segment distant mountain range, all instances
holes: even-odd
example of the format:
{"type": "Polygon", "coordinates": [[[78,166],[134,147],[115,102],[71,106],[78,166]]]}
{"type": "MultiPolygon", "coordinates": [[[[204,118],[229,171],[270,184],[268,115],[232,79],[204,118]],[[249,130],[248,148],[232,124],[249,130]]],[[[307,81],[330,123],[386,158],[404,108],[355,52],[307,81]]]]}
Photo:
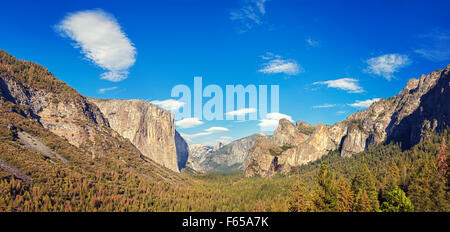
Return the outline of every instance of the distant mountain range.
{"type": "Polygon", "coordinates": [[[219,142],[216,146],[212,146],[200,144],[193,144],[189,146],[189,158],[186,166],[188,170],[201,173],[219,173],[242,172],[244,169],[244,165],[246,161],[249,149],[253,146],[257,138],[262,137],[266,137],[268,136],[262,133],[258,133],[250,136],[239,139],[227,144],[219,142]]]}

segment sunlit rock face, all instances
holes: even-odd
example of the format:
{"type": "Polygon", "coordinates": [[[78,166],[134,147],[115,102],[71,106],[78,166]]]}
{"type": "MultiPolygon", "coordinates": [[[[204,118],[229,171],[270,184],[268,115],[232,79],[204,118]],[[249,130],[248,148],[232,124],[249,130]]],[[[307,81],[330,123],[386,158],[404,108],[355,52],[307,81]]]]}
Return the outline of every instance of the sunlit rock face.
{"type": "Polygon", "coordinates": [[[257,139],[267,137],[264,133],[258,133],[250,136],[239,139],[226,144],[219,142],[214,146],[199,144],[193,144],[189,146],[190,152],[187,167],[192,170],[201,173],[218,173],[241,172],[244,170],[244,165],[247,159],[249,149],[252,147],[257,139]]]}
{"type": "Polygon", "coordinates": [[[182,137],[176,132],[173,114],[165,110],[158,107],[153,104],[143,100],[136,100],[98,99],[90,98],[89,100],[97,106],[98,106],[109,122],[110,127],[119,133],[123,137],[128,139],[140,150],[143,155],[164,166],[174,171],[178,172],[185,166],[188,155],[188,146],[182,137]]]}
{"type": "Polygon", "coordinates": [[[274,176],[274,161],[276,157],[278,172],[289,172],[291,167],[301,165],[319,159],[330,151],[336,150],[340,152],[341,157],[349,157],[366,149],[370,146],[382,143],[396,142],[401,143],[403,149],[408,149],[434,132],[440,132],[450,125],[450,96],[449,92],[450,84],[450,65],[444,69],[435,71],[427,75],[422,75],[420,79],[410,79],[405,88],[399,92],[396,96],[374,102],[368,109],[350,115],[343,121],[330,126],[321,124],[315,126],[299,121],[294,125],[289,121],[285,119],[280,120],[279,124],[272,137],[258,139],[249,152],[244,172],[246,176],[274,176]]]}

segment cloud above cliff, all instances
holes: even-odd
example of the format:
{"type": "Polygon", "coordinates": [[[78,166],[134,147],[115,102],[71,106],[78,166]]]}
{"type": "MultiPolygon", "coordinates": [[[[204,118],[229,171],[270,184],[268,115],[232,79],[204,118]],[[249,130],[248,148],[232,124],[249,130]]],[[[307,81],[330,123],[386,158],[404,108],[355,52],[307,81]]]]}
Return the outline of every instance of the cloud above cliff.
{"type": "Polygon", "coordinates": [[[81,53],[85,56],[85,58],[106,71],[99,78],[116,82],[126,79],[129,73],[129,68],[135,64],[136,49],[127,36],[122,30],[116,19],[111,15],[101,10],[88,10],[68,14],[60,23],[55,26],[56,30],[63,36],[75,40],[74,47],[81,49],[81,53]]]}
{"type": "Polygon", "coordinates": [[[315,85],[327,85],[328,88],[334,88],[346,91],[350,93],[360,93],[364,92],[364,90],[360,85],[359,87],[358,81],[357,79],[349,78],[342,78],[340,79],[332,80],[316,82],[312,83],[315,85]]]}
{"type": "Polygon", "coordinates": [[[104,93],[118,89],[118,87],[114,86],[115,87],[101,88],[96,91],[100,94],[104,94],[104,93]]]}
{"type": "Polygon", "coordinates": [[[150,102],[164,109],[174,112],[180,109],[186,103],[172,99],[169,99],[165,100],[155,100],[150,102]]]}
{"type": "Polygon", "coordinates": [[[181,128],[191,128],[200,125],[205,124],[202,121],[197,118],[185,118],[183,119],[175,122],[176,126],[180,127],[181,128]]]}
{"type": "Polygon", "coordinates": [[[205,130],[207,132],[213,133],[218,132],[222,132],[229,131],[229,129],[224,127],[211,127],[205,130]]]}
{"type": "Polygon", "coordinates": [[[350,104],[347,104],[352,107],[359,108],[367,108],[373,103],[380,100],[380,98],[375,98],[371,99],[365,100],[360,101],[362,100],[358,100],[354,103],[350,104]]]}
{"type": "MultiPolygon", "coordinates": [[[[221,132],[228,132],[229,130],[228,128],[222,127],[211,127],[207,129],[206,129],[201,132],[193,134],[187,134],[183,133],[180,135],[189,142],[196,138],[205,136],[210,135],[221,132]]],[[[226,137],[230,138],[232,137],[224,136],[219,137],[221,138],[226,137]]]]}
{"type": "Polygon", "coordinates": [[[439,62],[443,61],[450,60],[450,31],[443,29],[435,29],[431,32],[420,36],[422,44],[420,48],[414,50],[414,52],[431,61],[435,62],[439,62]]]}
{"type": "Polygon", "coordinates": [[[316,105],[311,108],[313,108],[317,109],[326,108],[332,108],[338,106],[335,104],[324,104],[322,105],[316,105]]]}
{"type": "Polygon", "coordinates": [[[293,122],[291,116],[284,114],[276,112],[272,113],[270,113],[266,115],[265,119],[261,119],[258,125],[260,127],[261,131],[274,131],[277,127],[280,119],[286,119],[292,122],[293,122]]]}
{"type": "Polygon", "coordinates": [[[381,76],[390,81],[394,76],[392,75],[400,70],[399,69],[411,63],[411,61],[407,55],[397,54],[386,54],[381,56],[371,58],[365,61],[369,66],[363,71],[370,73],[381,76]]]}

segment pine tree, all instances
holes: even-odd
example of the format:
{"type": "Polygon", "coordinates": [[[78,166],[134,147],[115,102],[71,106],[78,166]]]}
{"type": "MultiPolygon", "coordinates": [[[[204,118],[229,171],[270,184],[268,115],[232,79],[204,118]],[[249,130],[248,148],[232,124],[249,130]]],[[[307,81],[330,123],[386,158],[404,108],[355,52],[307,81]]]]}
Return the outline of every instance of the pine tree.
{"type": "Polygon", "coordinates": [[[288,211],[291,212],[307,212],[312,211],[311,207],[312,208],[308,198],[309,198],[308,194],[306,193],[304,184],[302,181],[298,181],[292,188],[291,192],[290,193],[290,198],[288,204],[288,211]]]}
{"type": "Polygon", "coordinates": [[[354,176],[352,180],[352,190],[357,193],[359,192],[361,198],[364,191],[369,200],[370,204],[370,209],[373,211],[379,211],[378,191],[376,185],[376,181],[371,172],[366,164],[363,164],[359,169],[354,176]]]}
{"type": "Polygon", "coordinates": [[[437,167],[440,175],[445,177],[448,171],[449,167],[450,158],[450,153],[447,149],[447,147],[445,137],[443,137],[440,147],[439,151],[436,157],[437,163],[437,167]]]}
{"type": "Polygon", "coordinates": [[[339,212],[351,212],[353,208],[354,204],[354,193],[345,179],[341,176],[340,176],[337,182],[337,189],[338,187],[337,194],[337,207],[339,212]]]}
{"type": "Polygon", "coordinates": [[[424,157],[416,162],[417,168],[412,175],[411,180],[408,186],[408,191],[407,191],[409,199],[411,200],[417,211],[448,211],[449,207],[448,200],[446,196],[445,186],[446,180],[438,172],[434,158],[427,154],[423,154],[424,157]]]}
{"type": "Polygon", "coordinates": [[[381,207],[383,212],[412,212],[414,211],[414,207],[410,200],[406,195],[404,191],[397,186],[391,191],[386,194],[386,201],[383,202],[381,207]]]}
{"type": "Polygon", "coordinates": [[[372,210],[371,203],[368,195],[365,189],[359,189],[356,198],[356,202],[354,210],[357,212],[371,212],[372,210]]]}
{"type": "Polygon", "coordinates": [[[318,174],[316,178],[316,190],[315,192],[314,203],[316,210],[329,212],[332,211],[337,211],[337,189],[334,182],[334,177],[332,172],[328,168],[327,164],[322,163],[318,174]]]}
{"type": "Polygon", "coordinates": [[[385,199],[387,193],[393,190],[399,185],[400,179],[400,171],[397,165],[394,161],[391,161],[387,172],[384,179],[382,188],[381,195],[382,199],[385,199]]]}

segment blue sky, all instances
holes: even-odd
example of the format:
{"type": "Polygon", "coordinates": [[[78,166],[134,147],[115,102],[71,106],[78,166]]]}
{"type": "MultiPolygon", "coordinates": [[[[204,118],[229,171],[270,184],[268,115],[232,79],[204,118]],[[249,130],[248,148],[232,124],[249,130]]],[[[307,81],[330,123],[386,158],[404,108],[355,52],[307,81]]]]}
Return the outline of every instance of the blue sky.
{"type": "Polygon", "coordinates": [[[263,126],[283,117],[309,122],[331,124],[344,119],[351,113],[364,109],[371,101],[395,95],[404,87],[408,80],[445,67],[450,61],[450,1],[322,1],[318,0],[302,1],[261,0],[125,1],[91,1],[7,1],[2,3],[0,48],[19,58],[33,61],[45,66],[59,78],[88,97],[157,100],[172,106],[175,101],[167,102],[175,85],[184,84],[193,88],[193,76],[203,76],[203,85],[216,84],[225,89],[225,85],[280,85],[279,114],[274,114],[270,117],[244,121],[212,121],[189,119],[177,125],[179,131],[192,143],[205,143],[214,144],[218,139],[227,141],[263,131],[263,126]]]}

